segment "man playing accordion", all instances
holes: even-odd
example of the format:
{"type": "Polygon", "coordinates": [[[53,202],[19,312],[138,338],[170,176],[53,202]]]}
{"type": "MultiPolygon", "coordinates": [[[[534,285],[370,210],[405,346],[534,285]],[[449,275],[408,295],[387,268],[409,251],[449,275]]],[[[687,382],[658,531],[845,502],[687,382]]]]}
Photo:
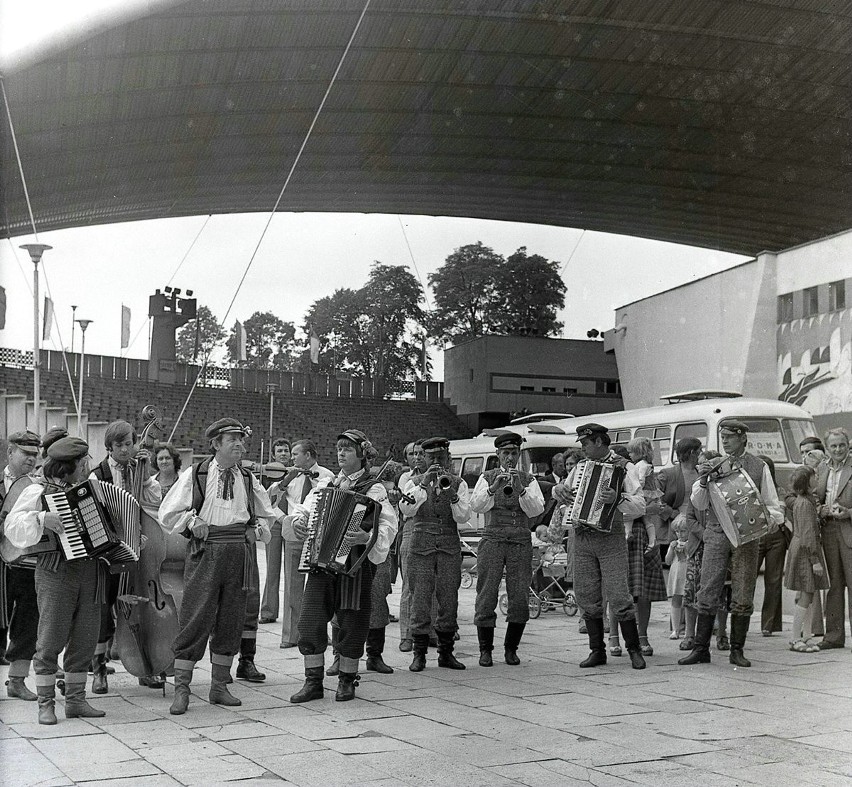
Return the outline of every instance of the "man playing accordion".
{"type": "Polygon", "coordinates": [[[759,564],[759,540],[755,538],[734,548],[725,532],[714,506],[726,506],[725,499],[719,500],[717,489],[710,489],[710,478],[742,471],[759,492],[760,502],[769,511],[769,533],[784,523],[784,516],[770,472],[765,462],[745,450],[748,442],[748,426],[740,421],[727,421],[720,427],[720,438],[723,449],[727,455],[720,463],[703,462],[697,466],[699,477],[692,487],[691,501],[696,511],[707,511],[700,585],[697,598],[698,614],[696,625],[695,647],[689,655],[679,660],[678,664],[687,665],[711,662],[709,645],[719,599],[729,566],[731,574],[730,637],[729,663],[742,667],[751,667],[750,661],[744,657],[743,650],[753,608],[753,600],[759,564]]]}
{"type": "MultiPolygon", "coordinates": [[[[358,665],[364,650],[370,623],[371,593],[374,567],[384,562],[397,531],[397,517],[383,484],[369,473],[370,462],[377,454],[364,433],[355,429],[346,429],[337,438],[337,456],[340,472],[330,485],[336,489],[355,492],[370,498],[379,509],[374,526],[378,528],[374,544],[354,575],[316,571],[308,574],[298,627],[299,634],[298,647],[304,658],[306,679],[303,688],[289,699],[295,704],[323,697],[323,671],[328,640],[327,625],[336,614],[338,626],[339,680],[335,701],[353,700],[358,682],[358,665]]],[[[293,528],[298,538],[305,539],[308,535],[308,523],[318,504],[320,491],[329,485],[328,481],[320,483],[307,497],[302,506],[293,506],[293,528]]],[[[356,555],[371,541],[371,533],[359,529],[345,536],[343,545],[352,547],[356,555]]]]}

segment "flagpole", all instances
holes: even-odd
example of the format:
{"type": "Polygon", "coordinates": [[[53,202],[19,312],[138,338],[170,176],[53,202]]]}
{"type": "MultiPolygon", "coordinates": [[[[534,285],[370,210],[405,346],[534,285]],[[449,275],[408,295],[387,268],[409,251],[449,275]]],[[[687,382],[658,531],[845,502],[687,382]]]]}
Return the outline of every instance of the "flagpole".
{"type": "Polygon", "coordinates": [[[33,280],[33,372],[34,394],[34,418],[33,431],[39,433],[43,431],[40,426],[40,331],[39,308],[39,286],[38,265],[42,258],[43,252],[52,248],[48,245],[39,243],[25,244],[20,247],[28,252],[34,265],[33,280]]]}

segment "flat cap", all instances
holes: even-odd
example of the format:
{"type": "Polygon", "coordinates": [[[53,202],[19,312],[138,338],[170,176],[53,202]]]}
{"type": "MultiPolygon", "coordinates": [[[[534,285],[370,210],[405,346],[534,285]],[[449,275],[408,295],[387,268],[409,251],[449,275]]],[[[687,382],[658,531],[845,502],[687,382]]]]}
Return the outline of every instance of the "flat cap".
{"type": "Polygon", "coordinates": [[[519,447],[525,439],[518,434],[513,432],[507,432],[499,435],[494,440],[494,445],[497,450],[504,447],[514,446],[519,447]]]}
{"type": "Polygon", "coordinates": [[[422,441],[421,446],[424,452],[429,451],[445,450],[449,449],[450,441],[444,437],[431,437],[422,441]]]}
{"type": "Polygon", "coordinates": [[[346,439],[360,446],[364,443],[369,442],[365,433],[356,429],[348,429],[338,435],[336,439],[346,439]]]}
{"type": "Polygon", "coordinates": [[[68,436],[67,430],[62,427],[54,426],[47,431],[42,438],[41,443],[41,447],[46,450],[55,442],[60,439],[68,436]]]}
{"type": "Polygon", "coordinates": [[[55,441],[48,449],[48,457],[62,461],[75,460],[88,455],[89,447],[85,441],[78,437],[74,437],[66,436],[55,441]]]}
{"type": "Polygon", "coordinates": [[[593,439],[608,434],[608,429],[604,426],[595,423],[583,424],[577,428],[577,438],[581,441],[586,438],[593,439]]]}
{"type": "Polygon", "coordinates": [[[206,433],[206,439],[212,440],[226,433],[239,433],[245,435],[250,435],[251,431],[249,427],[244,427],[240,422],[232,418],[223,418],[216,421],[207,428],[206,433]]]}
{"type": "Polygon", "coordinates": [[[744,435],[749,431],[749,427],[743,422],[735,420],[731,420],[723,423],[720,428],[720,433],[726,432],[740,436],[744,435]]]}
{"type": "Polygon", "coordinates": [[[28,430],[11,433],[8,437],[8,442],[26,453],[33,454],[37,454],[40,444],[40,435],[28,430]]]}

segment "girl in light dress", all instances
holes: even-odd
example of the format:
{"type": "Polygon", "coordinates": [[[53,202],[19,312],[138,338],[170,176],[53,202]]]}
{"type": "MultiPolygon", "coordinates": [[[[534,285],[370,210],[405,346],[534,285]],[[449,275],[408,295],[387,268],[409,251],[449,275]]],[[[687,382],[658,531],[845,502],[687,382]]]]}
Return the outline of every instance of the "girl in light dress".
{"type": "Polygon", "coordinates": [[[689,529],[685,515],[679,514],[673,522],[673,531],[676,537],[669,545],[665,561],[670,568],[667,583],[667,590],[671,600],[671,624],[672,632],[669,639],[675,640],[680,639],[683,634],[684,626],[684,611],[683,602],[687,571],[688,555],[688,541],[689,529]]]}

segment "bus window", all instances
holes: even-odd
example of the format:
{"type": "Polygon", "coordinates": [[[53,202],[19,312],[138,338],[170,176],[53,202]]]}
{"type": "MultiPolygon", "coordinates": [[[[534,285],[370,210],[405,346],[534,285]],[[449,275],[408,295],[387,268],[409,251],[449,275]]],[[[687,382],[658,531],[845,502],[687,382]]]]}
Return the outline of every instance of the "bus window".
{"type": "Polygon", "coordinates": [[[806,420],[792,419],[782,419],[782,428],[787,450],[792,462],[797,463],[801,463],[801,454],[799,450],[799,444],[803,438],[816,435],[812,422],[806,420]]]}
{"type": "Polygon", "coordinates": [[[469,457],[464,460],[463,470],[461,474],[471,491],[476,484],[483,469],[483,457],[469,457]]]}
{"type": "MultiPolygon", "coordinates": [[[[678,424],[675,429],[674,440],[675,447],[681,439],[688,438],[696,438],[701,441],[702,449],[706,449],[707,445],[708,427],[705,422],[678,424]]],[[[676,456],[673,455],[672,461],[676,462],[676,456]]]]}
{"type": "Polygon", "coordinates": [[[631,438],[631,429],[621,429],[614,432],[612,436],[612,443],[618,444],[622,444],[626,446],[629,442],[631,438]]]}
{"type": "Polygon", "coordinates": [[[499,467],[499,462],[498,458],[496,454],[492,454],[487,457],[486,462],[486,471],[499,467]]]}
{"type": "Polygon", "coordinates": [[[543,476],[550,472],[551,468],[550,461],[555,454],[564,451],[565,449],[554,447],[541,447],[537,448],[522,449],[519,465],[522,469],[536,476],[543,476]]]}
{"type": "MultiPolygon", "coordinates": [[[[767,456],[776,463],[790,461],[785,447],[780,424],[778,420],[773,418],[750,418],[744,417],[736,419],[746,424],[749,428],[747,449],[751,454],[767,456]]],[[[724,426],[725,420],[719,423],[719,430],[724,426]]]]}
{"type": "Polygon", "coordinates": [[[671,450],[671,430],[669,426],[660,426],[656,427],[647,427],[637,428],[633,439],[646,438],[651,441],[653,452],[653,464],[656,466],[662,466],[668,463],[671,450]]]}
{"type": "Polygon", "coordinates": [[[460,475],[461,463],[462,462],[461,458],[452,458],[451,462],[452,474],[457,476],[460,475]]]}

